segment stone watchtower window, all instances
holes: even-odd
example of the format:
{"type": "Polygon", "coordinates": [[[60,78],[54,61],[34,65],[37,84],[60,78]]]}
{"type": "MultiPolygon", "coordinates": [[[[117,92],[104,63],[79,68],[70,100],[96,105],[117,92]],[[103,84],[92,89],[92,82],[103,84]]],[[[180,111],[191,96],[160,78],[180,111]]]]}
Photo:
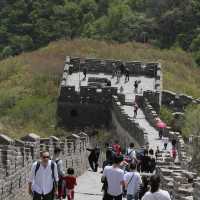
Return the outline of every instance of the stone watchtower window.
{"type": "Polygon", "coordinates": [[[78,114],[77,110],[73,109],[70,111],[70,116],[73,117],[77,117],[78,115],[78,114]]]}

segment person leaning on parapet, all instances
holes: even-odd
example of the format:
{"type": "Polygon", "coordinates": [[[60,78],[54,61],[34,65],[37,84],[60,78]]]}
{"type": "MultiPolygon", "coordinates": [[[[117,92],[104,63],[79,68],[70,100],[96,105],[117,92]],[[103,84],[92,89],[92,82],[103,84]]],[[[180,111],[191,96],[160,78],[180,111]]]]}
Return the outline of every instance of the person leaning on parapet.
{"type": "Polygon", "coordinates": [[[55,195],[56,197],[58,194],[58,180],[59,182],[57,167],[56,163],[51,160],[50,159],[49,152],[44,150],[41,154],[41,160],[39,161],[34,162],[32,166],[31,173],[29,180],[29,185],[28,190],[29,194],[33,196],[33,200],[53,200],[55,195]]]}
{"type": "Polygon", "coordinates": [[[149,192],[146,192],[142,199],[143,200],[171,200],[170,196],[168,192],[164,190],[162,190],[158,187],[160,187],[160,176],[156,174],[157,175],[152,175],[150,179],[150,184],[151,188],[149,192]]]}
{"type": "Polygon", "coordinates": [[[98,146],[94,147],[96,148],[90,149],[92,148],[87,148],[87,150],[91,152],[88,158],[89,163],[92,170],[92,171],[97,172],[98,168],[98,161],[100,153],[100,150],[98,146]]]}
{"type": "Polygon", "coordinates": [[[58,147],[57,146],[54,150],[54,159],[53,159],[57,165],[58,174],[59,178],[58,187],[58,198],[65,198],[66,196],[66,191],[64,189],[64,183],[62,178],[66,175],[65,174],[63,168],[63,163],[61,158],[60,157],[61,149],[58,147]]]}

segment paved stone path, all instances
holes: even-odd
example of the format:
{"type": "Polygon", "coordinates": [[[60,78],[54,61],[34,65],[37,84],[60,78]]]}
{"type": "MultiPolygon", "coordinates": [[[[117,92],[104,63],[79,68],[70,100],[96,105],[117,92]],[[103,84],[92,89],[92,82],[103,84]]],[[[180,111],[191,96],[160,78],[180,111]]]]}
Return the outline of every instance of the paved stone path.
{"type": "MultiPolygon", "coordinates": [[[[100,180],[102,174],[93,172],[91,171],[87,171],[87,172],[78,178],[78,184],[75,191],[75,200],[102,200],[102,194],[101,189],[102,185],[100,180]]],[[[124,89],[123,93],[125,94],[125,99],[129,102],[133,102],[135,97],[135,95],[133,91],[133,85],[135,80],[141,80],[138,91],[143,90],[154,90],[154,85],[155,83],[153,78],[139,77],[130,77],[130,81],[126,83],[124,83],[124,77],[121,78],[121,82],[120,83],[116,83],[116,76],[113,80],[110,75],[100,74],[88,74],[87,77],[107,77],[111,82],[112,86],[120,88],[122,84],[124,89]]],[[[144,131],[148,133],[148,139],[150,147],[151,148],[155,150],[158,145],[160,150],[164,149],[163,148],[163,143],[158,137],[158,131],[148,123],[142,110],[140,108],[136,119],[134,119],[138,124],[139,122],[140,127],[144,128],[146,130],[144,131]]],[[[83,77],[82,73],[80,73],[80,80],[79,77],[79,73],[73,73],[72,75],[68,77],[68,85],[70,83],[76,87],[77,91],[79,87],[79,82],[83,77]]],[[[132,118],[133,118],[133,106],[122,106],[122,107],[127,114],[132,118]]],[[[81,85],[87,85],[87,80],[85,81],[81,81],[81,85]]],[[[171,150],[171,144],[168,144],[168,146],[167,150],[171,150]]]]}
{"type": "MultiPolygon", "coordinates": [[[[142,91],[149,90],[153,91],[154,89],[155,81],[153,78],[149,78],[142,76],[134,77],[130,77],[130,81],[126,83],[124,83],[124,76],[122,76],[119,83],[116,82],[117,78],[116,77],[112,78],[111,78],[112,76],[106,74],[101,73],[97,74],[87,74],[87,77],[85,81],[81,81],[81,87],[82,86],[87,86],[87,83],[88,77],[92,77],[107,78],[110,80],[111,80],[111,86],[114,87],[118,87],[118,90],[122,85],[124,89],[122,93],[124,93],[127,101],[133,102],[135,94],[133,93],[134,87],[134,81],[136,80],[140,80],[141,82],[139,85],[138,90],[141,94],[141,89],[142,87],[142,91]]],[[[75,85],[75,88],[77,92],[79,88],[79,73],[72,73],[67,79],[67,85],[75,85]]],[[[84,77],[82,73],[80,73],[80,80],[82,80],[84,77]]]]}
{"type": "Polygon", "coordinates": [[[87,172],[82,175],[83,176],[78,177],[77,184],[78,184],[75,190],[75,200],[102,200],[102,196],[101,187],[102,187],[101,180],[101,176],[103,175],[98,172],[87,171],[87,172]]]}
{"type": "MultiPolygon", "coordinates": [[[[164,145],[162,140],[159,139],[158,131],[153,127],[152,127],[146,119],[144,114],[142,110],[140,109],[138,109],[138,114],[136,119],[134,119],[140,126],[141,128],[145,129],[145,132],[149,134],[147,136],[150,147],[151,148],[155,150],[156,150],[157,146],[158,146],[160,150],[162,150],[164,145]]],[[[122,106],[122,107],[127,115],[128,114],[132,119],[134,114],[133,111],[133,106],[122,106]]],[[[168,152],[172,148],[171,143],[169,143],[167,147],[168,152]]]]}

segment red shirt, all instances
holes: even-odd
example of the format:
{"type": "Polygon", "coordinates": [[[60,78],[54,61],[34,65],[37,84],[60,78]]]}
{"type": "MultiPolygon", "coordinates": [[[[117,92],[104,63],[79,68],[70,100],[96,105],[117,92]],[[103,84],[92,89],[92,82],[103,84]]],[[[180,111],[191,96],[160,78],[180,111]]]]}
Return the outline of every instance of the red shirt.
{"type": "Polygon", "coordinates": [[[76,181],[76,177],[74,176],[67,176],[63,177],[64,182],[65,180],[66,188],[69,189],[74,189],[74,186],[77,185],[76,181]]]}
{"type": "Polygon", "coordinates": [[[115,152],[118,157],[121,153],[121,148],[119,144],[113,144],[113,149],[115,152]]]}

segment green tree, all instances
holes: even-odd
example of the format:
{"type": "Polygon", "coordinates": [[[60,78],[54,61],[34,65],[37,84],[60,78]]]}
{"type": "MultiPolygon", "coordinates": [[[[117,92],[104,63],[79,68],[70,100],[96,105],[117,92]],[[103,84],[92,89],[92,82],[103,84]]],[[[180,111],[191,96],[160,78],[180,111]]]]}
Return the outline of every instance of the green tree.
{"type": "Polygon", "coordinates": [[[13,50],[10,46],[6,46],[3,50],[2,53],[2,57],[5,58],[9,57],[10,56],[14,55],[14,51],[13,50]]]}

